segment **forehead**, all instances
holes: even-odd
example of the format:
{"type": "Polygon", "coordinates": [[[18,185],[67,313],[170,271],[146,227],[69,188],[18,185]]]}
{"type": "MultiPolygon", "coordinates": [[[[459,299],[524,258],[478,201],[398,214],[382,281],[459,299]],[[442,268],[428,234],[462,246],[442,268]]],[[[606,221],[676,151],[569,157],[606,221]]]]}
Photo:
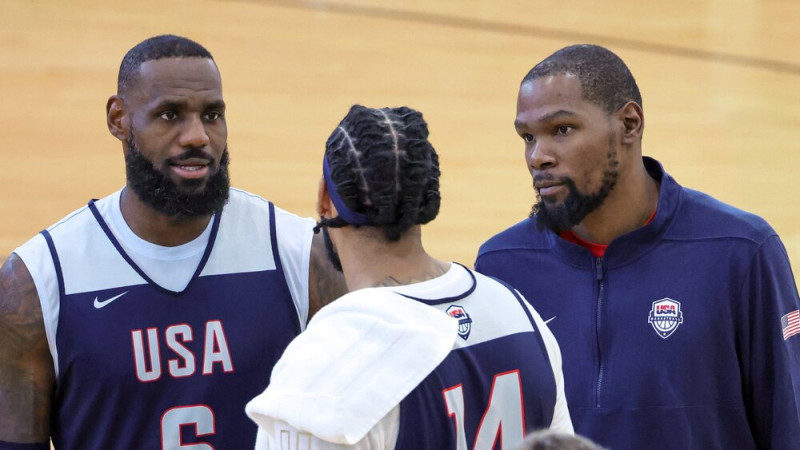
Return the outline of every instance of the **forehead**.
{"type": "Polygon", "coordinates": [[[577,76],[570,74],[560,74],[540,77],[522,84],[519,91],[517,103],[517,125],[539,121],[557,114],[562,114],[576,116],[592,115],[603,111],[600,107],[586,100],[583,95],[583,90],[577,76]]]}
{"type": "Polygon", "coordinates": [[[147,61],[141,64],[138,79],[132,88],[130,94],[145,103],[173,97],[182,98],[199,98],[205,101],[222,101],[221,77],[215,63],[211,59],[196,57],[182,57],[180,58],[164,58],[156,60],[147,61]]]}

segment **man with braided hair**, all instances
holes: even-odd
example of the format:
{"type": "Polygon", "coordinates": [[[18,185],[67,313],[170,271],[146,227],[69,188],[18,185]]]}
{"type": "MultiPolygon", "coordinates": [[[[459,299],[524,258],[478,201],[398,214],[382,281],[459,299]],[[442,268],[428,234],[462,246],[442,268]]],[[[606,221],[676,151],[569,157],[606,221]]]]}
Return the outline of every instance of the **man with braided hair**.
{"type": "Polygon", "coordinates": [[[533,308],[515,290],[458,264],[439,261],[427,253],[421,244],[421,225],[435,219],[440,205],[438,156],[428,140],[428,127],[420,113],[407,107],[375,109],[354,105],[327,141],[318,196],[319,229],[323,233],[331,260],[342,270],[350,293],[323,308],[311,321],[307,329],[290,344],[273,371],[270,386],[246,406],[247,414],[260,425],[256,449],[282,448],[339,449],[423,449],[510,448],[521,443],[527,432],[544,428],[572,434],[572,427],[564,397],[559,350],[554,338],[533,308]]]}

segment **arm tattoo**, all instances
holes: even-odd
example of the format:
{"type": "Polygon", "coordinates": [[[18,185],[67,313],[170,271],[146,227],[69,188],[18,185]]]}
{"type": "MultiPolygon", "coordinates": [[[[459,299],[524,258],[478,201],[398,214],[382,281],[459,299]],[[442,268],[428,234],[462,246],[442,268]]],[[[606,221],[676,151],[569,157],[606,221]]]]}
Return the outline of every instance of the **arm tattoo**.
{"type": "Polygon", "coordinates": [[[45,333],[41,308],[33,280],[21,259],[12,254],[0,270],[0,355],[0,441],[15,442],[43,442],[49,438],[49,419],[51,399],[54,385],[54,371],[45,333]]]}

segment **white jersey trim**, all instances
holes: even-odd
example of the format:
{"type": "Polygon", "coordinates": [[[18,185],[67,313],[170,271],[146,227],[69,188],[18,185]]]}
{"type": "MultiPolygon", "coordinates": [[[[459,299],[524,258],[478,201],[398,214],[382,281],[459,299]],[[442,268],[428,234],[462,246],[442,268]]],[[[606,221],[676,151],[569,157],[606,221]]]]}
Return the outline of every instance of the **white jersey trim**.
{"type": "Polygon", "coordinates": [[[59,295],[59,288],[54,265],[46,240],[40,233],[13,251],[22,259],[34,282],[40,302],[48,345],[53,360],[56,379],[59,373],[58,354],[55,337],[58,329],[58,319],[60,310],[59,295]]]}
{"type": "MultiPolygon", "coordinates": [[[[57,244],[66,294],[107,289],[115,287],[145,284],[145,280],[133,269],[121,271],[117,270],[121,256],[98,224],[90,209],[84,205],[47,229],[57,244]],[[92,254],[112,263],[97,265],[102,268],[109,268],[109,273],[88,273],[76,264],[70,264],[70,252],[67,247],[74,244],[84,245],[88,242],[104,248],[92,247],[92,254]]],[[[200,276],[273,269],[276,267],[269,225],[268,202],[259,196],[232,188],[230,199],[223,212],[213,251],[200,276]],[[255,227],[264,231],[254,236],[259,242],[235,243],[242,227],[251,230],[255,227]],[[251,208],[264,210],[263,216],[255,212],[251,208]]],[[[275,235],[280,255],[280,262],[302,330],[306,325],[308,313],[308,276],[313,220],[309,218],[302,218],[275,207],[275,235]]],[[[40,233],[13,251],[24,261],[34,282],[42,310],[48,345],[53,358],[56,377],[59,372],[56,342],[60,309],[59,305],[60,297],[57,274],[47,242],[40,233]]],[[[126,224],[115,221],[110,212],[115,207],[119,210],[120,190],[96,202],[97,208],[106,224],[113,223],[112,232],[124,249],[136,248],[136,242],[131,246],[122,233],[115,229],[126,224]]],[[[183,259],[175,260],[174,256],[185,257],[187,253],[174,248],[151,245],[147,252],[155,252],[152,256],[167,264],[189,264],[183,259]]],[[[188,253],[192,253],[192,246],[200,245],[204,250],[209,237],[205,233],[187,245],[188,253]]],[[[128,254],[138,264],[142,260],[128,254]]],[[[192,275],[197,266],[199,258],[193,266],[192,275]]]]}
{"type": "Polygon", "coordinates": [[[308,321],[309,305],[309,279],[310,255],[313,236],[313,228],[316,222],[310,218],[302,218],[279,208],[275,207],[276,234],[281,264],[285,275],[286,281],[297,310],[301,330],[304,330],[308,321]],[[298,254],[303,256],[298,259],[298,254]]]}
{"type": "Polygon", "coordinates": [[[519,297],[523,299],[523,304],[530,312],[542,337],[550,362],[556,382],[556,394],[557,394],[553,417],[550,427],[553,431],[569,434],[574,434],[574,430],[565,395],[564,384],[564,378],[562,368],[562,359],[559,346],[554,336],[538,313],[520,293],[516,291],[519,297]]]}
{"type": "Polygon", "coordinates": [[[169,247],[154,244],[141,238],[132,231],[123,216],[120,205],[121,191],[117,191],[106,199],[95,203],[98,211],[123,249],[139,268],[146,273],[149,278],[158,285],[175,292],[183,292],[191,281],[206,249],[214,223],[213,217],[200,235],[191,241],[181,245],[169,247]]]}

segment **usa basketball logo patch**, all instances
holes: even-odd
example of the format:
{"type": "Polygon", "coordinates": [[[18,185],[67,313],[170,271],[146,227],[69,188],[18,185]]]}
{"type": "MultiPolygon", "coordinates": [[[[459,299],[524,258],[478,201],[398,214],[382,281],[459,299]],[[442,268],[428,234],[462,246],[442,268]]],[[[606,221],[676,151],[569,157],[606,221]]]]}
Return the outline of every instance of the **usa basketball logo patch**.
{"type": "Polygon", "coordinates": [[[454,318],[458,320],[458,334],[462,339],[467,340],[469,336],[471,330],[471,326],[472,320],[464,308],[458,305],[451,305],[446,311],[447,314],[454,318]]]}
{"type": "Polygon", "coordinates": [[[667,298],[653,302],[651,310],[649,314],[648,321],[659,336],[665,339],[671,335],[683,321],[683,315],[680,302],[667,298]]]}

